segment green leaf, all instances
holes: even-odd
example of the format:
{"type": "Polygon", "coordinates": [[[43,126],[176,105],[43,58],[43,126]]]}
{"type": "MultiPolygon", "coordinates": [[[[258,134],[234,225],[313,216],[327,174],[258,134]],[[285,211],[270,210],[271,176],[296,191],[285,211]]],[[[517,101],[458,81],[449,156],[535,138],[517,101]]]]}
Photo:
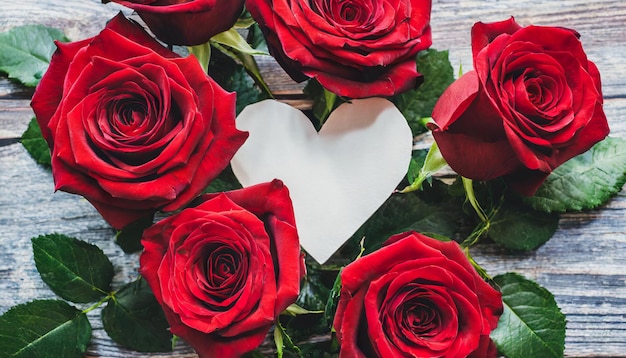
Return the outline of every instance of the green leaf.
{"type": "Polygon", "coordinates": [[[283,356],[284,341],[283,338],[282,331],[277,325],[274,330],[273,335],[278,358],[282,358],[283,356]]]}
{"type": "Polygon", "coordinates": [[[102,320],[104,328],[108,335],[116,342],[131,349],[143,352],[163,352],[172,350],[172,335],[169,331],[169,325],[161,308],[145,280],[141,278],[136,281],[128,284],[121,288],[108,303],[102,311],[102,320]]]}
{"type": "Polygon", "coordinates": [[[306,309],[294,303],[287,307],[281,314],[288,315],[294,317],[299,316],[297,315],[315,314],[319,314],[324,312],[323,310],[319,310],[313,311],[306,309]]]}
{"type": "Polygon", "coordinates": [[[12,308],[0,317],[0,357],[31,358],[83,357],[89,343],[92,329],[86,315],[79,310],[60,300],[38,300],[19,305],[12,308]]]}
{"type": "Polygon", "coordinates": [[[558,307],[551,293],[534,282],[514,273],[509,273],[494,277],[495,283],[500,287],[504,304],[504,311],[500,318],[497,328],[491,332],[491,337],[502,354],[509,358],[517,358],[540,357],[544,358],[557,357],[563,357],[565,336],[565,317],[558,307]]]}
{"type": "Polygon", "coordinates": [[[448,187],[439,181],[433,181],[433,186],[422,192],[416,191],[404,194],[394,194],[370,217],[340,251],[343,257],[353,258],[358,251],[356,245],[361,238],[365,237],[366,253],[370,253],[380,247],[384,241],[392,235],[403,232],[413,230],[432,237],[452,237],[458,230],[459,219],[462,215],[460,200],[452,197],[447,193],[448,187]]]}
{"type": "Polygon", "coordinates": [[[17,80],[28,86],[34,87],[38,84],[49,65],[50,59],[53,53],[56,49],[55,40],[66,42],[69,40],[59,30],[38,25],[27,25],[16,27],[6,32],[0,33],[0,72],[7,73],[9,77],[17,80]]]}
{"type": "Polygon", "coordinates": [[[323,124],[327,119],[332,111],[337,108],[341,103],[347,102],[342,98],[327,90],[315,79],[310,79],[303,90],[304,94],[313,99],[312,111],[313,115],[317,121],[315,124],[316,129],[320,129],[323,124]]]}
{"type": "Polygon", "coordinates": [[[47,143],[43,137],[36,118],[32,118],[26,131],[22,134],[21,141],[22,144],[34,160],[39,164],[50,167],[51,159],[50,150],[47,143]]]}
{"type": "Polygon", "coordinates": [[[443,92],[454,80],[454,75],[453,70],[448,58],[448,51],[438,51],[434,49],[430,49],[419,52],[416,59],[417,69],[424,77],[424,82],[416,89],[408,91],[390,98],[405,116],[412,130],[414,135],[425,132],[426,130],[421,119],[425,117],[430,117],[435,104],[443,92]]]}
{"type": "Polygon", "coordinates": [[[325,307],[324,319],[328,327],[332,328],[336,311],[340,296],[340,292],[342,287],[341,275],[342,269],[337,274],[335,281],[331,290],[330,291],[325,307]]]}
{"type": "Polygon", "coordinates": [[[258,24],[256,22],[248,28],[247,42],[254,48],[265,53],[269,53],[268,47],[262,32],[258,24]]]}
{"type": "Polygon", "coordinates": [[[211,59],[211,63],[209,67],[209,75],[222,86],[225,90],[237,93],[236,104],[236,113],[238,114],[248,105],[269,98],[267,94],[261,91],[255,82],[248,75],[244,67],[222,53],[214,50],[211,59]]]}
{"type": "Polygon", "coordinates": [[[251,47],[245,39],[233,28],[230,30],[219,34],[210,39],[211,45],[217,49],[223,54],[227,56],[241,64],[257,85],[267,97],[273,97],[271,92],[261,73],[255,58],[254,55],[267,55],[267,53],[261,50],[251,47]]]}
{"type": "Polygon", "coordinates": [[[214,44],[216,43],[222,46],[225,46],[236,52],[244,54],[253,55],[268,55],[267,53],[256,49],[251,46],[240,34],[234,27],[233,28],[218,34],[212,37],[210,41],[214,44]]]}
{"type": "Polygon", "coordinates": [[[626,139],[608,137],[588,151],[568,161],[553,171],[547,179],[532,197],[523,198],[525,202],[537,210],[548,212],[560,212],[592,209],[603,204],[620,191],[626,182],[626,139]]]}
{"type": "Polygon", "coordinates": [[[243,188],[235,176],[230,165],[224,170],[222,171],[218,177],[216,177],[204,191],[204,193],[212,193],[228,191],[243,188]]]}
{"type": "Polygon", "coordinates": [[[242,14],[239,17],[234,25],[234,28],[239,29],[246,29],[256,24],[256,22],[251,15],[247,10],[244,10],[242,14]]]}
{"type": "Polygon", "coordinates": [[[292,317],[285,314],[281,315],[280,320],[294,341],[300,342],[305,341],[310,337],[316,335],[323,335],[329,333],[329,325],[325,318],[328,311],[325,310],[331,288],[337,276],[338,268],[333,265],[320,265],[309,259],[307,262],[307,273],[303,280],[298,298],[296,304],[309,312],[323,314],[299,314],[292,317]]]}
{"type": "Polygon", "coordinates": [[[142,250],[143,248],[140,241],[143,234],[143,231],[152,225],[154,220],[154,215],[148,215],[137,220],[127,225],[117,232],[115,237],[115,241],[122,249],[126,253],[134,253],[142,250]]]}
{"type": "Polygon", "coordinates": [[[429,151],[425,149],[420,150],[415,150],[412,152],[412,156],[407,173],[407,178],[410,183],[414,183],[418,178],[426,160],[429,151]]]}
{"type": "Polygon", "coordinates": [[[208,73],[208,67],[210,62],[211,52],[211,46],[209,42],[193,46],[187,48],[190,54],[194,55],[200,64],[205,73],[208,73]]]}
{"type": "Polygon", "coordinates": [[[274,340],[276,345],[277,351],[277,355],[279,358],[283,357],[283,349],[285,348],[292,352],[296,354],[297,357],[302,357],[300,348],[295,344],[291,338],[287,333],[285,329],[280,323],[281,322],[276,322],[274,329],[274,340]]]}
{"type": "Polygon", "coordinates": [[[438,171],[447,165],[447,163],[443,157],[435,141],[433,143],[422,163],[419,169],[414,168],[419,164],[412,158],[407,176],[411,184],[403,189],[402,189],[401,193],[405,193],[421,189],[423,182],[429,178],[438,171]]]}
{"type": "Polygon", "coordinates": [[[56,294],[65,299],[73,302],[82,303],[96,301],[107,294],[113,275],[113,266],[107,257],[97,246],[59,234],[51,234],[31,239],[36,266],[43,280],[56,294]]]}
{"type": "Polygon", "coordinates": [[[537,248],[549,240],[554,234],[558,227],[559,215],[539,212],[527,207],[508,205],[501,206],[495,216],[491,221],[491,225],[487,235],[500,245],[508,249],[524,251],[532,250],[537,248]]]}

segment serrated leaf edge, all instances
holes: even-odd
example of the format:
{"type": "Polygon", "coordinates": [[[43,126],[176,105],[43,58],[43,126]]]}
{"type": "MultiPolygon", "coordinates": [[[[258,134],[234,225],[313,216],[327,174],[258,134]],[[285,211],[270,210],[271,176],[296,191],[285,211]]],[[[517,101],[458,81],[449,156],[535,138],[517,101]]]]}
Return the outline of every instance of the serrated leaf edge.
{"type": "MultiPolygon", "coordinates": [[[[518,313],[507,303],[503,296],[503,304],[504,308],[509,310],[520,322],[532,332],[533,336],[537,337],[539,341],[548,351],[552,352],[555,358],[562,357],[562,354],[557,353],[548,345],[544,339],[535,332],[526,322],[527,321],[522,320],[518,313]]],[[[559,316],[565,321],[565,316],[562,312],[560,308],[557,304],[552,293],[545,288],[541,286],[537,283],[522,276],[516,273],[507,273],[498,276],[512,275],[523,280],[522,282],[525,282],[532,285],[537,289],[541,291],[544,291],[550,295],[551,300],[554,304],[558,311],[559,316]]],[[[515,282],[511,284],[519,286],[523,283],[515,282]]],[[[542,298],[544,301],[546,299],[542,298]]]]}
{"type": "MultiPolygon", "coordinates": [[[[87,281],[81,276],[62,262],[55,257],[51,255],[46,251],[40,248],[39,251],[45,253],[47,257],[51,258],[55,262],[60,264],[56,267],[61,267],[65,270],[72,273],[78,280],[75,279],[71,282],[79,281],[104,295],[109,293],[96,286],[92,283],[87,281]]],[[[101,249],[94,245],[90,244],[86,242],[75,239],[76,240],[84,243],[92,247],[98,249],[102,253],[101,249]]],[[[35,247],[35,239],[38,239],[34,237],[31,241],[33,245],[33,251],[35,247]]],[[[38,270],[39,272],[39,267],[38,270]]],[[[41,271],[40,274],[41,276],[41,271]]]]}
{"type": "Polygon", "coordinates": [[[554,351],[545,341],[542,337],[536,334],[535,330],[531,327],[523,320],[521,318],[517,313],[516,311],[512,309],[512,307],[507,304],[503,300],[503,305],[504,305],[506,310],[507,308],[519,321],[523,323],[523,324],[536,338],[544,347],[552,353],[554,357],[561,357],[561,355],[554,351]]]}

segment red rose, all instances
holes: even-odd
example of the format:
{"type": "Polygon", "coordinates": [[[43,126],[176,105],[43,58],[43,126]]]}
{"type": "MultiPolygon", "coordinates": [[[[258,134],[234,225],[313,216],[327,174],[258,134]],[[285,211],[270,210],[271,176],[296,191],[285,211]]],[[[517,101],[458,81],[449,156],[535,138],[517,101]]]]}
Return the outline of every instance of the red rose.
{"type": "Polygon", "coordinates": [[[242,12],[245,0],[110,0],[135,10],[148,26],[158,39],[168,44],[191,46],[206,43],[213,36],[229,29],[233,26],[242,12]]]}
{"type": "Polygon", "coordinates": [[[441,242],[414,232],[393,235],[380,250],[359,259],[345,267],[341,273],[342,287],[334,324],[341,347],[341,357],[442,357],[459,358],[466,357],[479,349],[485,349],[489,341],[488,336],[496,326],[503,307],[500,293],[483,281],[455,242],[441,242]]]}
{"type": "Polygon", "coordinates": [[[431,0],[379,0],[344,1],[326,0],[247,0],[246,6],[265,34],[271,52],[284,69],[298,82],[310,77],[315,78],[328,90],[342,96],[356,98],[379,96],[390,96],[407,90],[415,86],[420,75],[416,69],[415,56],[418,51],[428,48],[431,44],[430,16],[431,0]]]}
{"type": "Polygon", "coordinates": [[[575,31],[563,28],[534,26],[522,27],[512,19],[491,24],[477,23],[472,27],[472,42],[474,70],[465,74],[451,85],[440,98],[433,111],[433,135],[446,161],[456,172],[465,177],[478,180],[489,180],[503,176],[522,194],[532,195],[550,173],[557,167],[571,158],[586,151],[610,132],[603,109],[599,70],[587,58],[575,31]]]}
{"type": "Polygon", "coordinates": [[[137,25],[118,15],[94,38],[66,44],[57,43],[58,48],[32,99],[32,105],[43,134],[52,151],[52,172],[57,190],[80,194],[90,201],[107,221],[117,229],[157,210],[171,211],[179,209],[196,197],[228,164],[230,159],[248,135],[235,129],[235,95],[226,92],[204,73],[195,57],[182,58],[163,47],[137,25]]]}
{"type": "Polygon", "coordinates": [[[203,196],[200,204],[161,221],[145,231],[142,240],[144,251],[140,258],[140,271],[150,285],[170,324],[172,333],[184,339],[203,357],[235,357],[252,350],[261,344],[277,316],[297,299],[300,281],[304,274],[304,263],[299,244],[292,207],[287,188],[279,180],[230,192],[203,196]]]}

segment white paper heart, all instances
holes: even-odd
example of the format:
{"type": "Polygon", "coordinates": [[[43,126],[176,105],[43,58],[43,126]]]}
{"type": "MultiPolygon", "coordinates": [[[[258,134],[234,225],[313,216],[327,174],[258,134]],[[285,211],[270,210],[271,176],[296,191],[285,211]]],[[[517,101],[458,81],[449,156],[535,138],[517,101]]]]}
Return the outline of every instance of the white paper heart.
{"type": "Polygon", "coordinates": [[[351,100],[334,110],[319,132],[315,130],[310,121],[302,112],[286,104],[270,99],[246,107],[236,119],[238,129],[249,132],[249,137],[231,161],[234,174],[245,187],[279,178],[288,186],[291,195],[301,247],[319,263],[327,261],[379,207],[392,193],[406,173],[411,158],[412,134],[404,117],[392,103],[382,98],[351,100]]]}

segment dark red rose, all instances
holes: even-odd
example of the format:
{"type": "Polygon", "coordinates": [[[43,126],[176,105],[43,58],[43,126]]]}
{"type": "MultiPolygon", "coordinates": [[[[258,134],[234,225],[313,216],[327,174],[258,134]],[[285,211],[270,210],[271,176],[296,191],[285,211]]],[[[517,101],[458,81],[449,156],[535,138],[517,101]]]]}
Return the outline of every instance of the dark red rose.
{"type": "Polygon", "coordinates": [[[485,349],[489,342],[489,334],[496,327],[503,308],[501,294],[484,281],[478,274],[455,242],[441,242],[414,232],[392,235],[381,249],[362,257],[345,267],[341,273],[342,287],[334,324],[341,347],[340,357],[441,357],[458,358],[467,357],[475,351],[485,349]]]}
{"type": "Polygon", "coordinates": [[[205,74],[194,57],[182,58],[159,44],[139,26],[118,15],[94,38],[66,44],[57,42],[58,48],[32,99],[32,105],[43,134],[51,149],[53,174],[56,189],[81,195],[91,202],[108,223],[118,229],[157,210],[171,211],[179,209],[195,198],[226,166],[248,135],[235,129],[235,94],[227,93],[205,74]]]}
{"type": "Polygon", "coordinates": [[[294,80],[301,81],[309,77],[315,78],[328,90],[342,96],[353,98],[394,95],[416,86],[419,75],[416,69],[415,56],[418,51],[428,48],[431,44],[430,16],[431,0],[363,0],[349,1],[327,0],[246,0],[246,6],[263,31],[272,54],[294,80]]]}
{"type": "Polygon", "coordinates": [[[231,28],[242,13],[245,0],[110,0],[135,10],[157,38],[168,44],[191,46],[205,43],[213,36],[231,28]]]}
{"type": "Polygon", "coordinates": [[[203,357],[236,357],[254,349],[261,344],[277,316],[297,299],[299,292],[299,285],[305,271],[288,190],[279,180],[230,192],[203,196],[200,204],[161,221],[145,231],[142,240],[144,251],[140,258],[140,271],[150,285],[170,324],[172,333],[184,339],[203,357]]]}
{"type": "Polygon", "coordinates": [[[451,85],[440,98],[433,111],[433,135],[445,159],[456,172],[465,177],[478,180],[489,180],[503,176],[523,195],[532,195],[550,173],[561,164],[575,156],[584,152],[607,136],[609,129],[603,109],[600,75],[595,65],[588,60],[576,32],[566,28],[533,26],[521,27],[512,19],[489,24],[477,23],[472,27],[472,43],[474,70],[465,74],[451,85]]]}

